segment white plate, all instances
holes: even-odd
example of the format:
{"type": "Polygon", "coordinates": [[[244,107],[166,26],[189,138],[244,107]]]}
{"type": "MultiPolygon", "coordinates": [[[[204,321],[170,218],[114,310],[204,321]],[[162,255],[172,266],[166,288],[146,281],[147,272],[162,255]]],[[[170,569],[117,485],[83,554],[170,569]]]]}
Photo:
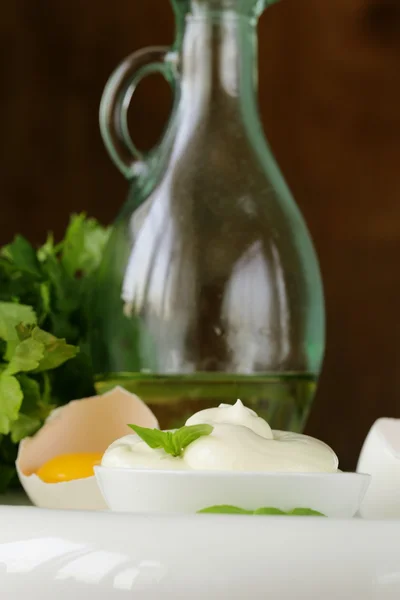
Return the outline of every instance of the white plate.
{"type": "Polygon", "coordinates": [[[64,512],[25,507],[4,507],[0,508],[0,582],[1,598],[5,600],[28,598],[36,600],[133,600],[191,599],[264,600],[268,598],[283,600],[398,600],[400,596],[400,521],[372,521],[302,517],[257,517],[216,515],[146,516],[96,512],[64,512]]]}

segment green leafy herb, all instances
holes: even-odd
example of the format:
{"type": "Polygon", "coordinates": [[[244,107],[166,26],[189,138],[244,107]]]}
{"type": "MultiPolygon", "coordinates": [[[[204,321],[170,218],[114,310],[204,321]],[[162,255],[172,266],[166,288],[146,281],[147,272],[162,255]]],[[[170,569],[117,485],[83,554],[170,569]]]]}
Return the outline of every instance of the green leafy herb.
{"type": "Polygon", "coordinates": [[[22,272],[29,274],[35,278],[40,279],[41,277],[39,262],[34,249],[31,245],[24,237],[17,235],[14,240],[10,245],[4,247],[1,252],[1,255],[10,260],[13,265],[22,272]]]}
{"type": "Polygon", "coordinates": [[[23,394],[18,380],[13,376],[3,372],[0,376],[0,433],[5,434],[10,433],[11,423],[17,419],[23,398],[23,394]]]}
{"type": "Polygon", "coordinates": [[[39,342],[30,337],[30,338],[25,339],[16,345],[5,372],[12,375],[21,372],[27,372],[36,370],[44,356],[44,346],[39,342]]]}
{"type": "Polygon", "coordinates": [[[53,235],[49,234],[44,245],[37,250],[23,237],[18,234],[11,243],[0,249],[0,491],[17,482],[14,465],[18,441],[38,430],[53,408],[65,404],[71,400],[95,394],[94,378],[88,353],[89,296],[94,276],[102,258],[104,248],[109,236],[109,230],[82,214],[72,216],[63,240],[55,244],[53,235]]]}
{"type": "Polygon", "coordinates": [[[62,247],[62,254],[61,261],[64,268],[69,275],[74,276],[77,272],[87,274],[93,273],[98,266],[102,251],[108,239],[109,234],[108,230],[101,228],[95,219],[86,219],[85,215],[81,214],[72,219],[64,240],[62,247]]]}
{"type": "Polygon", "coordinates": [[[232,514],[249,515],[253,515],[255,511],[247,510],[238,507],[227,505],[217,505],[200,510],[198,514],[232,514]]]}
{"type": "Polygon", "coordinates": [[[5,370],[6,373],[11,374],[30,371],[39,372],[51,370],[58,367],[68,360],[75,357],[80,350],[74,346],[67,344],[65,340],[61,340],[37,327],[26,327],[20,324],[18,331],[21,341],[16,345],[13,353],[5,370]]]}
{"type": "Polygon", "coordinates": [[[26,437],[32,435],[37,432],[43,422],[39,418],[30,416],[20,413],[16,421],[11,424],[11,438],[13,443],[17,443],[26,437]]]}
{"type": "Polygon", "coordinates": [[[292,514],[273,507],[265,507],[263,508],[257,509],[252,513],[255,515],[287,515],[292,514]]]}
{"type": "Polygon", "coordinates": [[[290,511],[286,512],[276,508],[270,507],[259,508],[253,511],[244,509],[238,507],[227,505],[218,505],[199,510],[199,514],[229,514],[252,515],[274,515],[297,516],[326,516],[321,513],[307,508],[296,508],[290,511]]]}
{"type": "Polygon", "coordinates": [[[314,510],[306,508],[296,508],[291,511],[290,510],[287,514],[291,516],[327,516],[315,510],[314,510]]]}
{"type": "Polygon", "coordinates": [[[65,340],[59,340],[50,334],[46,333],[36,326],[25,326],[21,324],[16,328],[20,341],[16,344],[7,364],[8,356],[3,357],[2,371],[0,375],[0,434],[11,434],[14,442],[21,441],[23,431],[30,432],[38,428],[39,415],[36,411],[40,408],[40,388],[37,381],[26,376],[21,382],[16,376],[23,373],[38,373],[51,370],[56,368],[77,354],[78,348],[66,344],[65,340]],[[33,398],[38,402],[32,415],[19,414],[24,398],[24,389],[28,395],[28,400],[33,398]]]}
{"type": "Polygon", "coordinates": [[[39,372],[55,369],[70,359],[75,357],[78,353],[79,349],[72,345],[67,344],[65,339],[59,339],[52,335],[36,327],[31,331],[31,337],[32,341],[42,346],[43,350],[43,356],[39,363],[37,370],[39,372]]]}
{"type": "Polygon", "coordinates": [[[25,323],[36,324],[36,315],[32,307],[11,301],[9,302],[0,302],[0,338],[6,342],[14,341],[18,340],[18,336],[16,328],[21,322],[25,323]]]}
{"type": "Polygon", "coordinates": [[[154,449],[161,448],[167,453],[175,457],[181,456],[184,449],[197,439],[203,436],[207,436],[211,434],[213,430],[212,426],[206,424],[185,426],[173,432],[167,431],[166,432],[155,429],[144,428],[136,425],[128,425],[149,447],[154,449]]]}

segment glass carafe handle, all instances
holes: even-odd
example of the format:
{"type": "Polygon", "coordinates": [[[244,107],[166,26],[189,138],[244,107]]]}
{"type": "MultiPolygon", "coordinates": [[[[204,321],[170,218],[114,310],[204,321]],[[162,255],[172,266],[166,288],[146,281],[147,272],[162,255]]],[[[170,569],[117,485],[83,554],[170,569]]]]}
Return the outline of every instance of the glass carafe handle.
{"type": "Polygon", "coordinates": [[[134,91],[142,78],[153,73],[161,73],[172,86],[175,80],[173,69],[174,54],[170,47],[150,47],[134,53],[125,59],[113,73],[106,85],[100,105],[100,129],[106,147],[113,161],[127,179],[131,179],[140,174],[146,169],[148,155],[142,153],[133,142],[128,128],[128,110],[134,91]]]}

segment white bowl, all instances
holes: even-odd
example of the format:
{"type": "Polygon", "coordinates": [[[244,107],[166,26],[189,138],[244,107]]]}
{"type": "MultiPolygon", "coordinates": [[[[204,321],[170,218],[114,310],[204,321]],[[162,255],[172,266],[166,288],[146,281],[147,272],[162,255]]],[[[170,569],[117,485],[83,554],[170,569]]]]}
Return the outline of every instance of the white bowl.
{"type": "Polygon", "coordinates": [[[96,477],[105,500],[110,509],[119,512],[148,513],[195,513],[202,509],[217,505],[231,505],[250,510],[255,510],[262,507],[272,507],[287,511],[296,508],[310,508],[331,517],[353,517],[358,510],[369,484],[370,476],[356,473],[274,473],[195,471],[165,471],[99,467],[95,467],[96,477]]]}

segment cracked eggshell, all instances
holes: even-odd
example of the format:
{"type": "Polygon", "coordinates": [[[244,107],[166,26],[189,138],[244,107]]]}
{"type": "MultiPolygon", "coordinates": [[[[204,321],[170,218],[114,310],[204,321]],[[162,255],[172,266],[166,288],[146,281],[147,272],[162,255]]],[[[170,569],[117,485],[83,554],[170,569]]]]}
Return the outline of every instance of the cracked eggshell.
{"type": "Polygon", "coordinates": [[[158,422],[153,413],[139,397],[119,386],[102,395],[71,402],[63,407],[57,408],[49,417],[41,429],[33,437],[24,439],[20,444],[16,464],[17,472],[21,483],[32,503],[42,508],[92,510],[103,510],[107,509],[97,484],[95,476],[66,482],[54,483],[45,483],[36,474],[37,470],[50,459],[63,454],[95,452],[104,453],[111,443],[127,434],[127,424],[131,423],[150,428],[159,428],[158,422]]]}

